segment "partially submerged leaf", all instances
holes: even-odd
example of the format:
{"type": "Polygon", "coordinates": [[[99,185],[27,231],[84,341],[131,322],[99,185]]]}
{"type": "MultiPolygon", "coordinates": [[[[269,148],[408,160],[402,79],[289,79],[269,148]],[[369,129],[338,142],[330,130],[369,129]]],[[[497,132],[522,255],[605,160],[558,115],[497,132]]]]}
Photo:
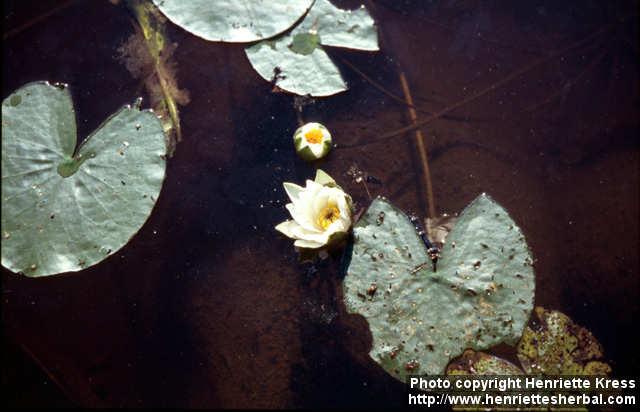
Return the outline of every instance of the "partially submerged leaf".
{"type": "Polygon", "coordinates": [[[377,31],[372,18],[363,6],[355,10],[342,10],[335,7],[327,0],[316,0],[302,22],[290,32],[276,38],[258,43],[246,48],[246,53],[254,69],[266,80],[274,83],[280,89],[300,95],[326,96],[335,94],[348,89],[338,69],[321,46],[341,47],[369,51],[378,51],[377,31]]]}
{"type": "Polygon", "coordinates": [[[504,359],[482,352],[478,352],[468,349],[458,358],[451,362],[448,366],[446,371],[447,375],[523,375],[524,373],[519,367],[504,359]]]}
{"type": "Polygon", "coordinates": [[[562,375],[609,375],[612,369],[602,361],[603,353],[602,347],[593,335],[586,329],[576,324],[567,316],[560,312],[536,307],[534,313],[532,324],[526,328],[518,345],[518,357],[525,371],[529,374],[562,375]]]}
{"type": "Polygon", "coordinates": [[[2,111],[2,265],[12,271],[35,277],[80,270],[98,263],[124,246],[148,218],[160,191],[165,173],[165,143],[161,124],[153,112],[140,110],[139,105],[124,107],[109,118],[74,151],[76,144],[76,122],[71,97],[65,86],[55,86],[45,82],[26,84],[3,100],[2,111]]]}
{"type": "Polygon", "coordinates": [[[450,359],[459,355],[468,347],[479,351],[500,343],[515,344],[521,335],[533,306],[534,278],[531,255],[521,232],[505,210],[483,193],[462,212],[448,238],[437,266],[437,271],[433,273],[427,250],[409,218],[401,211],[384,199],[376,198],[354,228],[354,243],[352,257],[343,285],[347,311],[363,315],[368,322],[374,341],[369,355],[392,375],[403,382],[408,374],[442,374],[450,359]],[[377,286],[374,294],[368,293],[373,285],[377,286]]]}
{"type": "MultiPolygon", "coordinates": [[[[488,379],[492,379],[491,376],[501,376],[524,375],[524,373],[520,368],[508,361],[493,355],[468,349],[460,357],[455,359],[447,367],[446,374],[451,377],[449,381],[472,379],[477,376],[489,376],[488,379]]],[[[476,404],[472,404],[466,402],[463,404],[452,404],[452,410],[457,411],[500,410],[496,408],[489,408],[488,405],[476,404]]],[[[486,393],[490,396],[496,396],[505,393],[498,390],[487,390],[486,393]]],[[[456,383],[451,383],[452,386],[459,385],[460,381],[456,383]]]]}
{"type": "Polygon", "coordinates": [[[172,22],[195,35],[209,41],[236,42],[252,42],[272,37],[285,31],[295,24],[308,10],[314,0],[293,0],[281,1],[259,0],[219,0],[214,2],[209,0],[152,0],[155,4],[172,22]]]}

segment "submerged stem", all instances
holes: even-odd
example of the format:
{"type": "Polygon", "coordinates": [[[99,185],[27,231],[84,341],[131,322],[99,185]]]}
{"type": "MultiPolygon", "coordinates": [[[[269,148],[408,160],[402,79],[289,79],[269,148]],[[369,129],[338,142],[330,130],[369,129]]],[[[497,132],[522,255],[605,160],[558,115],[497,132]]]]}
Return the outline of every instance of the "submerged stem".
{"type": "MultiPolygon", "coordinates": [[[[428,217],[435,219],[436,215],[430,169],[428,162],[427,150],[424,141],[424,137],[421,128],[415,128],[415,135],[416,143],[420,157],[426,187],[428,211],[428,217]]],[[[404,72],[400,72],[399,76],[405,98],[408,105],[408,111],[411,122],[415,125],[417,121],[417,115],[414,107],[413,100],[404,72]]]]}
{"type": "MultiPolygon", "coordinates": [[[[427,198],[428,217],[435,218],[436,216],[430,169],[428,162],[427,150],[424,141],[424,137],[421,130],[417,126],[417,118],[416,109],[405,75],[398,62],[396,64],[399,73],[399,77],[402,87],[404,96],[404,100],[400,99],[384,89],[383,87],[375,84],[372,80],[367,78],[363,73],[359,73],[372,84],[387,94],[392,96],[395,100],[400,100],[407,106],[410,119],[412,123],[412,129],[407,130],[415,130],[415,136],[423,171],[423,175],[425,182],[427,198]]],[[[372,1],[367,2],[371,10],[376,11],[372,1]]],[[[379,28],[379,37],[383,40],[383,33],[382,28],[379,28]]]]}

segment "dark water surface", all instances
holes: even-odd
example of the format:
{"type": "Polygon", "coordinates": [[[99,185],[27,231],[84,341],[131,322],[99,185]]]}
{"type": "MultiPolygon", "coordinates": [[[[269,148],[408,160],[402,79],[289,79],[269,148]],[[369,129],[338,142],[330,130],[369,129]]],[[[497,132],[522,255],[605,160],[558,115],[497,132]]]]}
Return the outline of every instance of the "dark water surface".
{"type": "MultiPolygon", "coordinates": [[[[282,181],[303,182],[319,166],[333,176],[362,208],[370,202],[365,188],[346,173],[352,165],[380,180],[367,185],[372,195],[384,195],[409,212],[424,216],[427,208],[421,170],[412,133],[377,142],[375,137],[408,124],[406,108],[381,92],[342,62],[343,58],[396,95],[402,95],[397,70],[405,71],[421,119],[492,85],[516,71],[584,39],[577,47],[529,68],[520,75],[424,127],[438,213],[457,213],[480,192],[487,192],[506,208],[522,229],[536,259],[536,304],[564,312],[596,334],[616,375],[639,375],[637,328],[639,288],[638,1],[446,1],[440,2],[376,0],[372,12],[383,33],[381,53],[331,50],[351,88],[341,95],[318,100],[304,109],[305,121],[322,121],[331,130],[338,148],[316,166],[297,159],[290,139],[297,125],[292,96],[277,93],[251,69],[241,46],[207,43],[169,24],[169,37],[179,45],[175,53],[180,87],[188,89],[192,101],[182,109],[183,140],[168,163],[166,181],[150,219],[127,246],[103,262],[83,272],[40,279],[22,278],[2,269],[3,387],[9,405],[164,406],[210,407],[404,406],[405,388],[366,356],[372,340],[365,319],[346,314],[341,299],[338,255],[313,268],[298,263],[291,242],[277,234],[272,227],[288,217],[282,181]]],[[[45,80],[69,83],[76,104],[79,136],[86,136],[107,116],[146,91],[127,71],[115,50],[134,32],[127,9],[102,1],[5,1],[2,84],[3,98],[28,81],[45,80]]],[[[359,2],[338,2],[355,8],[359,2]]]]}

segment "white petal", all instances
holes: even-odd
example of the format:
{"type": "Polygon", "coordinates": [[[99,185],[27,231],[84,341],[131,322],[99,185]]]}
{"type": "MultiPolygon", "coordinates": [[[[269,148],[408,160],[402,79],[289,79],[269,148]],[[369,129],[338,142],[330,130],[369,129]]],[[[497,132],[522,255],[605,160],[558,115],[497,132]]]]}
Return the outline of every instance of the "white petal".
{"type": "Polygon", "coordinates": [[[321,169],[317,169],[316,174],[314,181],[317,183],[324,185],[331,184],[336,184],[335,180],[325,172],[321,169]]]}
{"type": "Polygon", "coordinates": [[[305,147],[309,145],[308,141],[304,138],[304,134],[303,136],[299,141],[298,145],[296,149],[299,151],[303,149],[305,147]]]}
{"type": "Polygon", "coordinates": [[[345,220],[348,224],[350,227],[351,219],[351,210],[348,203],[345,195],[343,194],[344,195],[340,197],[337,202],[340,213],[340,218],[345,220]]]}
{"type": "Polygon", "coordinates": [[[295,238],[294,233],[295,229],[301,227],[295,221],[291,220],[287,220],[287,221],[281,223],[276,226],[275,229],[282,233],[286,236],[291,238],[295,238]]]}
{"type": "Polygon", "coordinates": [[[326,186],[324,186],[311,180],[306,180],[306,190],[311,196],[312,197],[314,196],[326,186]]]}
{"type": "Polygon", "coordinates": [[[284,182],[283,185],[286,192],[292,202],[297,202],[299,198],[300,193],[304,190],[304,188],[298,185],[294,184],[295,183],[284,182]]]}
{"type": "Polygon", "coordinates": [[[312,207],[312,212],[316,221],[322,211],[327,207],[330,200],[330,195],[324,191],[319,192],[313,200],[312,207]]]}
{"type": "Polygon", "coordinates": [[[306,230],[301,227],[293,231],[294,238],[296,239],[307,240],[323,244],[327,243],[329,238],[329,234],[325,231],[321,233],[313,232],[306,230]]]}
{"type": "Polygon", "coordinates": [[[318,233],[322,231],[317,228],[315,222],[314,222],[308,207],[300,202],[295,203],[297,204],[289,203],[285,206],[290,213],[293,219],[302,227],[307,230],[318,233]]]}
{"type": "Polygon", "coordinates": [[[327,233],[319,233],[311,232],[306,230],[295,222],[290,220],[281,223],[274,228],[279,231],[288,237],[294,239],[307,241],[316,243],[320,245],[324,245],[328,242],[329,236],[327,233]]]}
{"type": "Polygon", "coordinates": [[[309,144],[309,146],[314,155],[319,158],[320,157],[322,156],[324,149],[324,143],[322,142],[320,143],[309,144]]]}
{"type": "Polygon", "coordinates": [[[313,249],[318,248],[324,246],[324,244],[308,240],[304,240],[300,239],[294,242],[294,246],[304,248],[309,248],[313,249]]]}

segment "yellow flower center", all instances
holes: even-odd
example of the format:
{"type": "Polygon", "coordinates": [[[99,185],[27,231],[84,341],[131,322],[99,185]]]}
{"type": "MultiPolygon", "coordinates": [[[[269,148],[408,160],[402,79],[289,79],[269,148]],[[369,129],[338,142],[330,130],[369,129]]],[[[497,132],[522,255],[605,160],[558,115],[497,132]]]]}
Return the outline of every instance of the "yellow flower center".
{"type": "Polygon", "coordinates": [[[318,144],[322,141],[323,135],[322,131],[318,128],[314,128],[306,132],[304,136],[308,143],[314,144],[318,144]]]}
{"type": "Polygon", "coordinates": [[[322,227],[323,229],[327,229],[332,223],[339,219],[340,215],[340,212],[337,206],[332,204],[328,204],[321,212],[318,217],[318,225],[322,227]]]}

